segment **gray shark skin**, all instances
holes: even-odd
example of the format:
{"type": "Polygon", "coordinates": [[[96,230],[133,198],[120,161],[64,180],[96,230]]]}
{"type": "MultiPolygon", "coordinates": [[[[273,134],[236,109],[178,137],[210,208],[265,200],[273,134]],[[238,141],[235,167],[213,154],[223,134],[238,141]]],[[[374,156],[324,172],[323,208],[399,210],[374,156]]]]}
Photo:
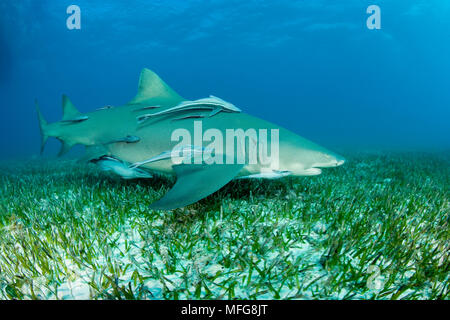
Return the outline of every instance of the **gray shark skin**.
{"type": "MultiPolygon", "coordinates": [[[[183,106],[187,101],[174,91],[152,71],[145,69],[141,72],[138,91],[135,98],[125,105],[112,108],[102,108],[88,113],[80,114],[67,97],[63,94],[63,117],[61,121],[49,124],[44,119],[36,103],[42,139],[41,152],[49,137],[55,137],[62,142],[61,155],[77,144],[85,145],[90,153],[85,159],[89,160],[109,156],[128,164],[131,169],[138,167],[149,171],[177,175],[177,182],[163,198],[151,205],[152,209],[168,210],[186,206],[195,202],[218,190],[234,178],[280,178],[287,175],[298,176],[307,176],[321,174],[321,168],[341,166],[345,161],[343,157],[324,148],[288,130],[266,121],[241,112],[238,108],[233,112],[211,112],[211,108],[185,109],[178,113],[177,105],[183,106]],[[175,130],[182,129],[189,133],[194,141],[199,124],[203,133],[211,129],[221,133],[223,137],[227,137],[227,130],[244,130],[267,131],[267,145],[271,145],[271,130],[278,130],[279,159],[277,168],[272,171],[270,163],[238,162],[225,146],[222,151],[224,163],[207,164],[194,161],[190,163],[174,163],[170,157],[164,156],[179,145],[180,141],[172,141],[172,135],[175,130]],[[146,117],[152,109],[157,110],[158,116],[146,117]],[[130,137],[136,137],[129,143],[130,137]]],[[[195,142],[192,150],[200,150],[212,141],[200,141],[201,145],[195,142]]],[[[251,141],[249,137],[243,151],[248,154],[251,141]]],[[[218,111],[225,109],[218,107],[218,111]]],[[[224,146],[230,141],[226,140],[224,146]]]]}

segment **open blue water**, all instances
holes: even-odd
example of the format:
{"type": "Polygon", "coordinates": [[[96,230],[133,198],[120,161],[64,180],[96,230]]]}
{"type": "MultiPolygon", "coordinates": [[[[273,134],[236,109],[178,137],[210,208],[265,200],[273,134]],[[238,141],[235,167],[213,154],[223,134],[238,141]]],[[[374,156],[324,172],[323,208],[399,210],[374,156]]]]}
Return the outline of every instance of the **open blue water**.
{"type": "MultiPolygon", "coordinates": [[[[154,70],[175,90],[188,99],[197,99],[213,94],[233,103],[246,112],[274,122],[327,147],[362,149],[445,149],[450,147],[450,0],[379,1],[351,0],[346,1],[316,0],[237,1],[231,0],[166,1],[158,0],[123,1],[0,0],[0,157],[30,156],[39,152],[40,140],[33,99],[38,98],[45,116],[50,122],[61,119],[61,94],[66,92],[79,110],[86,112],[102,106],[124,104],[135,95],[140,70],[145,67],[154,70]],[[75,3],[81,10],[81,30],[68,30],[66,7],[75,3]],[[378,5],[381,11],[381,29],[368,30],[366,9],[370,5],[378,5]]],[[[47,156],[56,153],[58,144],[55,140],[46,151],[47,156]]]]}

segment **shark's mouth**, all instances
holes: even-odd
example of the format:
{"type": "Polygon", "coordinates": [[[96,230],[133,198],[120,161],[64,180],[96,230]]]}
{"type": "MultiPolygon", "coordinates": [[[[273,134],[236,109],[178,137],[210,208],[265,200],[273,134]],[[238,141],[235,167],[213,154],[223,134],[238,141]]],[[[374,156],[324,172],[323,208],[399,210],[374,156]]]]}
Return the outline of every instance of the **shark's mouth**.
{"type": "Polygon", "coordinates": [[[341,160],[337,160],[334,162],[319,164],[314,164],[314,166],[310,168],[312,169],[325,168],[337,167],[342,165],[346,162],[345,161],[344,159],[339,159],[341,160]]]}

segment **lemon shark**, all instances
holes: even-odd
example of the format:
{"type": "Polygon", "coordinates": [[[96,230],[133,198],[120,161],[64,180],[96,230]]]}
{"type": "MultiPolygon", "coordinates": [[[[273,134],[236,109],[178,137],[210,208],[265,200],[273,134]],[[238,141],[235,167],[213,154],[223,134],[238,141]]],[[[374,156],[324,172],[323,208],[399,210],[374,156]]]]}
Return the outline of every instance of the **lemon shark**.
{"type": "Polygon", "coordinates": [[[124,105],[115,107],[110,106],[102,107],[87,113],[80,113],[65,94],[62,99],[63,115],[62,121],[47,124],[36,101],[36,105],[42,139],[41,153],[49,137],[55,137],[63,143],[59,155],[65,154],[73,145],[80,144],[86,146],[87,153],[86,159],[96,163],[104,170],[114,172],[124,178],[151,178],[153,173],[171,174],[177,177],[176,183],[162,198],[151,205],[151,209],[166,210],[178,208],[194,203],[218,190],[233,179],[274,179],[289,176],[309,176],[321,174],[321,168],[341,166],[345,161],[343,157],[320,146],[288,130],[269,122],[247,114],[232,104],[214,96],[195,100],[186,100],[173,90],[155,73],[147,69],[143,69],[140,76],[137,95],[129,102],[124,105]]]}

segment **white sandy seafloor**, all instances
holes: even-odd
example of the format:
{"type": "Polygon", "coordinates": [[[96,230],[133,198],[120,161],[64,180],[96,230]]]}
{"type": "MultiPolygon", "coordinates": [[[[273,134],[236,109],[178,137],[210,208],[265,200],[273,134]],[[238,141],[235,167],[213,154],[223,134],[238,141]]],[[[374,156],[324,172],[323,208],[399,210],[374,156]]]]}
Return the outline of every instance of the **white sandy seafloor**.
{"type": "MultiPolygon", "coordinates": [[[[179,268],[187,270],[186,274],[180,272],[166,273],[164,263],[168,257],[167,247],[163,245],[154,254],[154,259],[151,263],[151,268],[160,269],[162,279],[149,278],[143,282],[143,286],[151,293],[147,298],[154,299],[163,299],[162,291],[165,286],[171,291],[182,285],[187,274],[191,285],[189,289],[192,293],[196,290],[196,285],[200,279],[199,273],[215,276],[219,271],[224,271],[225,267],[217,262],[217,256],[229,255],[229,248],[224,248],[222,252],[210,252],[202,242],[198,242],[193,249],[194,254],[192,258],[187,258],[188,252],[177,257],[179,268]]],[[[110,256],[114,263],[121,266],[132,265],[117,279],[119,286],[126,285],[136,289],[136,284],[133,280],[133,272],[138,271],[143,277],[152,275],[148,273],[149,263],[141,253],[146,250],[151,250],[148,242],[136,231],[125,225],[123,232],[114,234],[114,243],[111,247],[110,256]]],[[[37,293],[38,297],[44,299],[91,299],[93,294],[89,284],[92,280],[99,281],[100,273],[90,268],[80,267],[70,259],[65,259],[64,263],[72,276],[67,277],[56,289],[57,294],[44,289],[42,293],[37,293]]],[[[307,242],[293,244],[286,252],[270,251],[263,259],[254,257],[254,261],[258,267],[263,268],[264,263],[276,263],[277,260],[294,261],[300,258],[308,268],[308,271],[303,273],[301,280],[306,285],[310,282],[327,274],[318,261],[324,252],[317,251],[307,242]]],[[[229,278],[244,279],[245,283],[238,283],[235,288],[235,296],[241,298],[249,298],[249,293],[245,284],[248,280],[248,271],[238,270],[229,270],[223,275],[216,278],[215,282],[220,283],[229,278]]],[[[284,285],[280,291],[281,299],[296,295],[297,289],[284,285]]],[[[272,299],[274,294],[268,293],[259,294],[258,299],[272,299]]],[[[105,257],[99,257],[94,263],[99,266],[105,265],[105,257]]],[[[286,226],[296,222],[286,221],[277,221],[279,226],[286,226]]],[[[225,230],[223,234],[224,238],[235,236],[232,231],[225,230]]],[[[223,289],[210,287],[219,296],[223,289]]],[[[255,271],[251,278],[256,281],[259,276],[255,271]]],[[[152,224],[156,226],[161,225],[162,220],[157,220],[152,224]]],[[[304,298],[312,297],[312,288],[310,297],[306,292],[302,292],[304,298]]],[[[180,299],[187,298],[181,294],[180,299]]],[[[199,223],[198,228],[204,227],[199,223]]],[[[37,284],[40,279],[35,279],[37,284]]],[[[40,280],[45,284],[45,279],[40,280]]],[[[266,245],[270,246],[270,240],[266,245]]],[[[265,238],[260,240],[266,242],[265,238]]]]}
{"type": "MultiPolygon", "coordinates": [[[[218,251],[209,249],[208,240],[199,240],[192,249],[183,253],[178,252],[176,257],[177,263],[176,269],[184,271],[166,272],[165,261],[170,258],[166,244],[160,244],[158,249],[152,242],[152,234],[157,235],[163,223],[162,219],[156,219],[150,224],[143,222],[142,225],[149,228],[148,233],[142,233],[136,228],[131,228],[129,223],[123,224],[121,232],[105,239],[108,255],[99,254],[87,267],[66,256],[62,249],[60,253],[61,257],[60,263],[67,272],[60,282],[49,287],[46,277],[33,278],[33,291],[38,299],[90,299],[96,297],[90,283],[101,282],[101,276],[107,269],[107,262],[122,268],[128,266],[115,281],[118,286],[131,287],[134,291],[138,286],[148,292],[146,299],[163,299],[163,289],[174,290],[178,288],[186,288],[193,294],[202,275],[214,276],[222,272],[213,282],[220,284],[229,279],[237,280],[234,289],[235,297],[244,299],[255,293],[255,289],[248,286],[249,271],[240,269],[227,269],[219,262],[219,258],[230,254],[230,250],[238,250],[238,248],[225,247],[218,251]],[[138,283],[132,276],[137,272],[146,279],[138,283]],[[160,279],[154,278],[156,268],[160,274],[160,279]],[[145,257],[152,253],[153,258],[151,262],[145,257]]],[[[313,299],[322,286],[327,286],[327,272],[320,263],[321,257],[326,253],[326,249],[318,249],[312,244],[326,236],[326,226],[318,222],[306,239],[290,243],[289,249],[284,251],[270,250],[262,257],[253,256],[253,261],[261,270],[266,265],[273,265],[273,272],[280,271],[279,278],[272,282],[279,290],[279,298],[313,299]],[[283,281],[282,270],[288,263],[300,262],[298,279],[291,281],[283,281]],[[299,282],[303,288],[299,295],[299,282]]],[[[295,229],[298,223],[296,220],[280,219],[275,215],[269,213],[264,221],[254,227],[274,227],[274,233],[291,228],[295,229]],[[273,217],[272,221],[266,218],[273,217]]],[[[226,225],[221,226],[222,221],[218,220],[214,226],[208,226],[199,222],[193,229],[200,232],[203,227],[206,234],[210,228],[223,227],[222,237],[225,243],[241,234],[240,230],[229,229],[226,225]]],[[[215,287],[210,284],[209,288],[217,298],[226,292],[226,287],[215,287]]],[[[276,298],[272,292],[265,290],[256,297],[260,299],[271,299],[276,298]]],[[[348,294],[347,289],[328,298],[341,299],[348,294]]],[[[365,294],[353,296],[353,298],[366,298],[372,295],[373,290],[369,290],[365,294]]],[[[251,281],[259,282],[261,277],[257,272],[252,272],[251,281]]],[[[270,249],[271,239],[262,239],[258,240],[270,249]]],[[[167,238],[169,243],[171,230],[166,230],[167,238]]],[[[241,241],[243,245],[239,250],[246,250],[245,241],[241,241]]],[[[189,298],[182,292],[178,299],[189,298]]],[[[136,225],[140,222],[133,219],[132,225],[136,225]]],[[[376,281],[381,282],[385,279],[381,276],[376,281]]],[[[207,292],[202,288],[201,297],[207,292]]],[[[357,264],[357,260],[351,262],[357,264]]],[[[21,249],[18,244],[17,250],[21,249]]]]}

